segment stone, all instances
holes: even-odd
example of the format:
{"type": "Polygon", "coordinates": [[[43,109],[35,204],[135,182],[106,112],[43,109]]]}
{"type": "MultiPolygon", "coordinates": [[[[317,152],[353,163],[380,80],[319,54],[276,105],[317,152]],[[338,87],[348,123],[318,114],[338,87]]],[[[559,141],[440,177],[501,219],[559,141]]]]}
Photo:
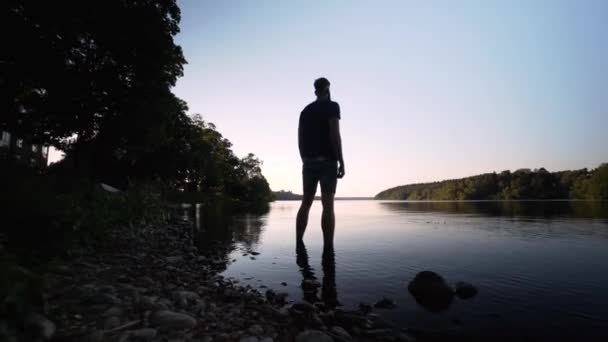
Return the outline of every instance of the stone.
{"type": "Polygon", "coordinates": [[[316,310],[314,305],[307,302],[297,302],[292,305],[292,308],[299,311],[308,312],[316,310]]]}
{"type": "Polygon", "coordinates": [[[139,306],[144,309],[150,309],[154,308],[154,303],[155,305],[156,298],[149,296],[140,296],[139,301],[139,306]]]}
{"type": "Polygon", "coordinates": [[[105,333],[103,330],[95,330],[91,332],[84,338],[85,342],[100,342],[103,340],[105,333]]]}
{"type": "Polygon", "coordinates": [[[146,341],[150,341],[156,337],[157,333],[157,329],[151,328],[141,328],[143,329],[139,329],[131,331],[131,336],[137,340],[146,341]]]}
{"type": "Polygon", "coordinates": [[[200,299],[200,297],[197,293],[190,291],[176,291],[172,292],[172,297],[174,301],[178,301],[183,300],[188,301],[192,301],[200,299]]]}
{"type": "Polygon", "coordinates": [[[265,337],[260,340],[258,341],[261,342],[273,342],[273,338],[271,337],[265,337]]]}
{"type": "Polygon", "coordinates": [[[134,286],[127,284],[118,284],[118,294],[122,296],[128,296],[136,300],[139,300],[139,290],[134,286]]]}
{"type": "Polygon", "coordinates": [[[456,283],[455,290],[455,294],[461,299],[468,299],[474,297],[478,292],[477,288],[475,287],[471,284],[464,282],[461,281],[456,283]]]}
{"type": "Polygon", "coordinates": [[[343,328],[339,326],[335,326],[331,327],[330,332],[331,333],[340,341],[352,341],[352,336],[343,328]]]}
{"type": "Polygon", "coordinates": [[[97,293],[99,294],[95,294],[85,297],[83,300],[84,303],[91,304],[102,304],[115,305],[119,305],[121,302],[117,297],[112,294],[108,293],[97,293]]]}
{"type": "Polygon", "coordinates": [[[247,330],[250,334],[255,335],[261,335],[264,333],[264,329],[258,324],[253,324],[255,325],[251,325],[247,330]]]}
{"type": "Polygon", "coordinates": [[[30,331],[34,332],[38,336],[44,339],[50,339],[54,334],[56,330],[56,327],[54,323],[45,317],[40,314],[36,313],[30,313],[26,318],[24,323],[26,328],[30,331]]]}
{"type": "Polygon", "coordinates": [[[385,329],[379,328],[381,329],[375,329],[367,330],[364,334],[374,339],[379,339],[391,336],[394,334],[393,330],[388,328],[383,328],[385,329]]]}
{"type": "Polygon", "coordinates": [[[396,307],[396,305],[393,300],[385,297],[383,298],[374,304],[374,307],[384,309],[391,309],[396,307]]]}
{"type": "Polygon", "coordinates": [[[400,332],[397,336],[398,341],[407,342],[414,342],[417,340],[413,336],[407,333],[403,332],[401,334],[400,332]]]}
{"type": "Polygon", "coordinates": [[[99,292],[104,293],[112,294],[116,293],[116,290],[114,286],[110,285],[104,285],[99,288],[99,292]]]}
{"type": "Polygon", "coordinates": [[[152,324],[159,327],[167,329],[193,329],[196,325],[196,319],[188,315],[167,310],[156,311],[152,316],[151,319],[152,324]]]}
{"type": "Polygon", "coordinates": [[[107,317],[103,324],[104,330],[111,330],[119,326],[120,326],[120,318],[116,316],[109,316],[111,317],[107,317]]]}
{"type": "Polygon", "coordinates": [[[239,342],[259,342],[259,339],[256,337],[246,337],[239,339],[239,342]]]}
{"type": "Polygon", "coordinates": [[[452,288],[448,286],[443,277],[432,271],[423,271],[418,273],[412,281],[408,284],[408,289],[418,304],[432,312],[440,312],[446,310],[451,304],[453,300],[454,292],[452,288]]]}
{"type": "Polygon", "coordinates": [[[110,307],[102,313],[102,317],[109,317],[114,316],[121,317],[123,314],[123,309],[122,309],[118,307],[110,307]]]}
{"type": "Polygon", "coordinates": [[[168,256],[170,257],[166,257],[165,260],[166,262],[172,264],[182,261],[183,258],[180,256],[168,256]]]}
{"type": "Polygon", "coordinates": [[[361,302],[359,305],[359,307],[360,311],[364,314],[368,314],[373,310],[372,306],[366,303],[361,302]]]}
{"type": "Polygon", "coordinates": [[[281,282],[282,287],[283,286],[287,286],[287,283],[285,282],[281,282]]]}
{"type": "Polygon", "coordinates": [[[295,339],[295,342],[332,342],[334,341],[332,337],[321,331],[317,330],[305,330],[297,335],[295,339]]]}
{"type": "Polygon", "coordinates": [[[66,265],[57,265],[51,269],[51,272],[62,275],[72,275],[72,270],[66,265]]]}

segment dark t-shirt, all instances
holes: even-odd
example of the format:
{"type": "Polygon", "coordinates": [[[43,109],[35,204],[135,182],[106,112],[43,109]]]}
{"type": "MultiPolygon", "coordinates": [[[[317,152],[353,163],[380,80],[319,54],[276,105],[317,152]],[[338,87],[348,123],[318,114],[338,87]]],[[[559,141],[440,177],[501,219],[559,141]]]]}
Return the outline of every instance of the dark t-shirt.
{"type": "Polygon", "coordinates": [[[328,100],[323,101],[315,101],[306,106],[301,113],[299,121],[299,127],[302,141],[301,154],[301,158],[310,158],[323,157],[332,160],[338,160],[331,146],[329,120],[332,119],[340,119],[340,109],[338,103],[328,100]]]}

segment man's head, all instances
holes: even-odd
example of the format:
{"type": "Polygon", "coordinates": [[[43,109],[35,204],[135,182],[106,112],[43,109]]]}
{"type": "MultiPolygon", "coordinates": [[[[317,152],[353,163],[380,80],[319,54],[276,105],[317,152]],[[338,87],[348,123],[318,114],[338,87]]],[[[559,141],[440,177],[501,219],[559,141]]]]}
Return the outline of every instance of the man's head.
{"type": "Polygon", "coordinates": [[[330,83],[326,78],[322,77],[317,79],[314,83],[315,93],[318,99],[329,99],[330,97],[330,83]]]}

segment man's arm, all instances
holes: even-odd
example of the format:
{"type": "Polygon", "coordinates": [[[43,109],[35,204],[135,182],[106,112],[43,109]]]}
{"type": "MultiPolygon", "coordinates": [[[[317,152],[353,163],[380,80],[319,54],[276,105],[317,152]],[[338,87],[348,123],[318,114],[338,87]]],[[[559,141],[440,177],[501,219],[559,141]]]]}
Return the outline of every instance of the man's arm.
{"type": "Polygon", "coordinates": [[[298,126],[298,145],[301,158],[302,160],[303,158],[303,142],[302,135],[301,122],[298,126]]]}
{"type": "Polygon", "coordinates": [[[333,150],[335,154],[338,159],[339,165],[338,174],[338,178],[342,178],[345,174],[345,169],[342,150],[341,137],[339,127],[339,119],[333,118],[329,120],[330,132],[330,141],[333,150]]]}

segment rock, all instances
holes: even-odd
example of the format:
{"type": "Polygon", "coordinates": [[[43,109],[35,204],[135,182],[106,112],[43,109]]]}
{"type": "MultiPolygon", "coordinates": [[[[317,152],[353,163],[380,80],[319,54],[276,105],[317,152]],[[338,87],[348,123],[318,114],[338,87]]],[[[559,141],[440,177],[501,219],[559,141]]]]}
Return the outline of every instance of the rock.
{"type": "Polygon", "coordinates": [[[361,302],[359,305],[359,307],[360,311],[364,314],[368,314],[373,310],[372,306],[366,303],[361,302]]]}
{"type": "Polygon", "coordinates": [[[260,340],[258,341],[261,342],[273,342],[273,338],[269,337],[265,337],[260,340]]]}
{"type": "Polygon", "coordinates": [[[433,312],[439,312],[443,311],[449,307],[453,299],[454,291],[450,288],[442,277],[436,273],[429,271],[424,271],[418,273],[408,286],[409,291],[418,303],[426,309],[433,312]]]}
{"type": "Polygon", "coordinates": [[[111,317],[107,317],[103,325],[104,330],[111,330],[119,326],[120,326],[120,318],[116,316],[109,316],[111,317]]]}
{"type": "Polygon", "coordinates": [[[131,337],[139,341],[150,341],[155,338],[157,334],[157,330],[152,328],[141,328],[143,329],[139,329],[131,331],[131,337]]]}
{"type": "Polygon", "coordinates": [[[66,265],[58,265],[54,267],[49,271],[61,275],[68,275],[66,276],[72,275],[72,270],[66,265]]]}
{"type": "Polygon", "coordinates": [[[259,339],[256,337],[244,337],[239,340],[239,342],[259,342],[259,339]]]}
{"type": "Polygon", "coordinates": [[[309,324],[316,329],[325,330],[327,329],[323,321],[319,316],[318,314],[314,313],[313,312],[310,316],[309,320],[309,324]]]}
{"type": "Polygon", "coordinates": [[[385,297],[383,298],[374,304],[374,307],[384,309],[391,309],[396,307],[396,304],[392,300],[385,297]]]}
{"type": "Polygon", "coordinates": [[[315,309],[314,305],[307,302],[297,302],[292,305],[292,309],[294,309],[300,311],[307,312],[314,311],[315,309]]]}
{"type": "Polygon", "coordinates": [[[250,333],[250,334],[260,336],[258,335],[262,335],[264,332],[264,330],[259,324],[255,324],[251,326],[246,330],[250,333]]]}
{"type": "Polygon", "coordinates": [[[99,288],[99,292],[102,293],[115,294],[116,292],[116,290],[114,286],[110,285],[104,285],[99,288]]]}
{"type": "Polygon", "coordinates": [[[334,335],[339,341],[352,341],[352,336],[343,328],[339,326],[334,326],[330,329],[330,333],[334,335]]]}
{"type": "Polygon", "coordinates": [[[102,304],[115,305],[119,305],[121,302],[117,297],[112,294],[106,293],[97,293],[99,294],[95,294],[88,296],[87,296],[82,300],[86,304],[102,304]]]}
{"type": "Polygon", "coordinates": [[[287,283],[285,282],[281,282],[282,287],[283,286],[287,286],[287,283]]]}
{"type": "Polygon", "coordinates": [[[118,294],[122,296],[127,296],[132,298],[137,301],[139,300],[139,290],[134,286],[127,284],[118,284],[118,294]]]}
{"type": "Polygon", "coordinates": [[[149,296],[141,296],[139,299],[139,306],[143,309],[150,309],[154,308],[155,302],[157,298],[149,296]]]}
{"type": "Polygon", "coordinates": [[[250,254],[256,256],[260,254],[261,253],[253,251],[251,252],[250,253],[250,254]]]}
{"type": "Polygon", "coordinates": [[[296,342],[332,342],[334,341],[332,337],[321,331],[317,330],[305,330],[297,335],[295,339],[296,342]]]}
{"type": "Polygon", "coordinates": [[[108,317],[115,316],[120,317],[123,315],[123,311],[121,308],[117,307],[110,307],[110,308],[106,310],[102,313],[102,317],[108,317]]]}
{"type": "Polygon", "coordinates": [[[477,288],[475,287],[471,284],[464,282],[457,282],[455,288],[455,294],[461,299],[468,299],[474,297],[478,292],[477,288]]]}
{"type": "Polygon", "coordinates": [[[167,310],[162,310],[154,313],[151,318],[151,321],[153,325],[168,329],[191,329],[196,326],[196,320],[192,317],[188,315],[167,310]]]}
{"type": "Polygon", "coordinates": [[[370,337],[375,340],[384,338],[389,337],[394,335],[394,331],[393,330],[388,328],[383,328],[385,329],[375,329],[367,330],[365,333],[366,336],[370,337]]]}
{"type": "Polygon", "coordinates": [[[184,300],[187,301],[192,301],[200,299],[200,297],[197,293],[190,291],[176,291],[172,292],[172,297],[175,302],[184,300]]]}
{"type": "Polygon", "coordinates": [[[94,330],[87,335],[84,340],[86,342],[101,342],[103,339],[105,334],[103,330],[94,330]]]}
{"type": "Polygon", "coordinates": [[[416,340],[416,338],[407,333],[401,332],[403,333],[399,333],[397,336],[398,341],[407,342],[415,342],[416,340]]]}
{"type": "Polygon", "coordinates": [[[166,262],[172,264],[182,261],[183,258],[180,256],[168,256],[170,257],[166,257],[165,260],[166,262]]]}
{"type": "Polygon", "coordinates": [[[56,327],[54,323],[45,317],[37,313],[30,313],[26,318],[24,323],[26,328],[37,336],[38,336],[44,339],[50,339],[54,334],[56,330],[56,327]]]}
{"type": "Polygon", "coordinates": [[[276,297],[276,293],[272,289],[268,289],[265,293],[265,296],[268,301],[272,303],[273,302],[275,301],[276,297]]]}

